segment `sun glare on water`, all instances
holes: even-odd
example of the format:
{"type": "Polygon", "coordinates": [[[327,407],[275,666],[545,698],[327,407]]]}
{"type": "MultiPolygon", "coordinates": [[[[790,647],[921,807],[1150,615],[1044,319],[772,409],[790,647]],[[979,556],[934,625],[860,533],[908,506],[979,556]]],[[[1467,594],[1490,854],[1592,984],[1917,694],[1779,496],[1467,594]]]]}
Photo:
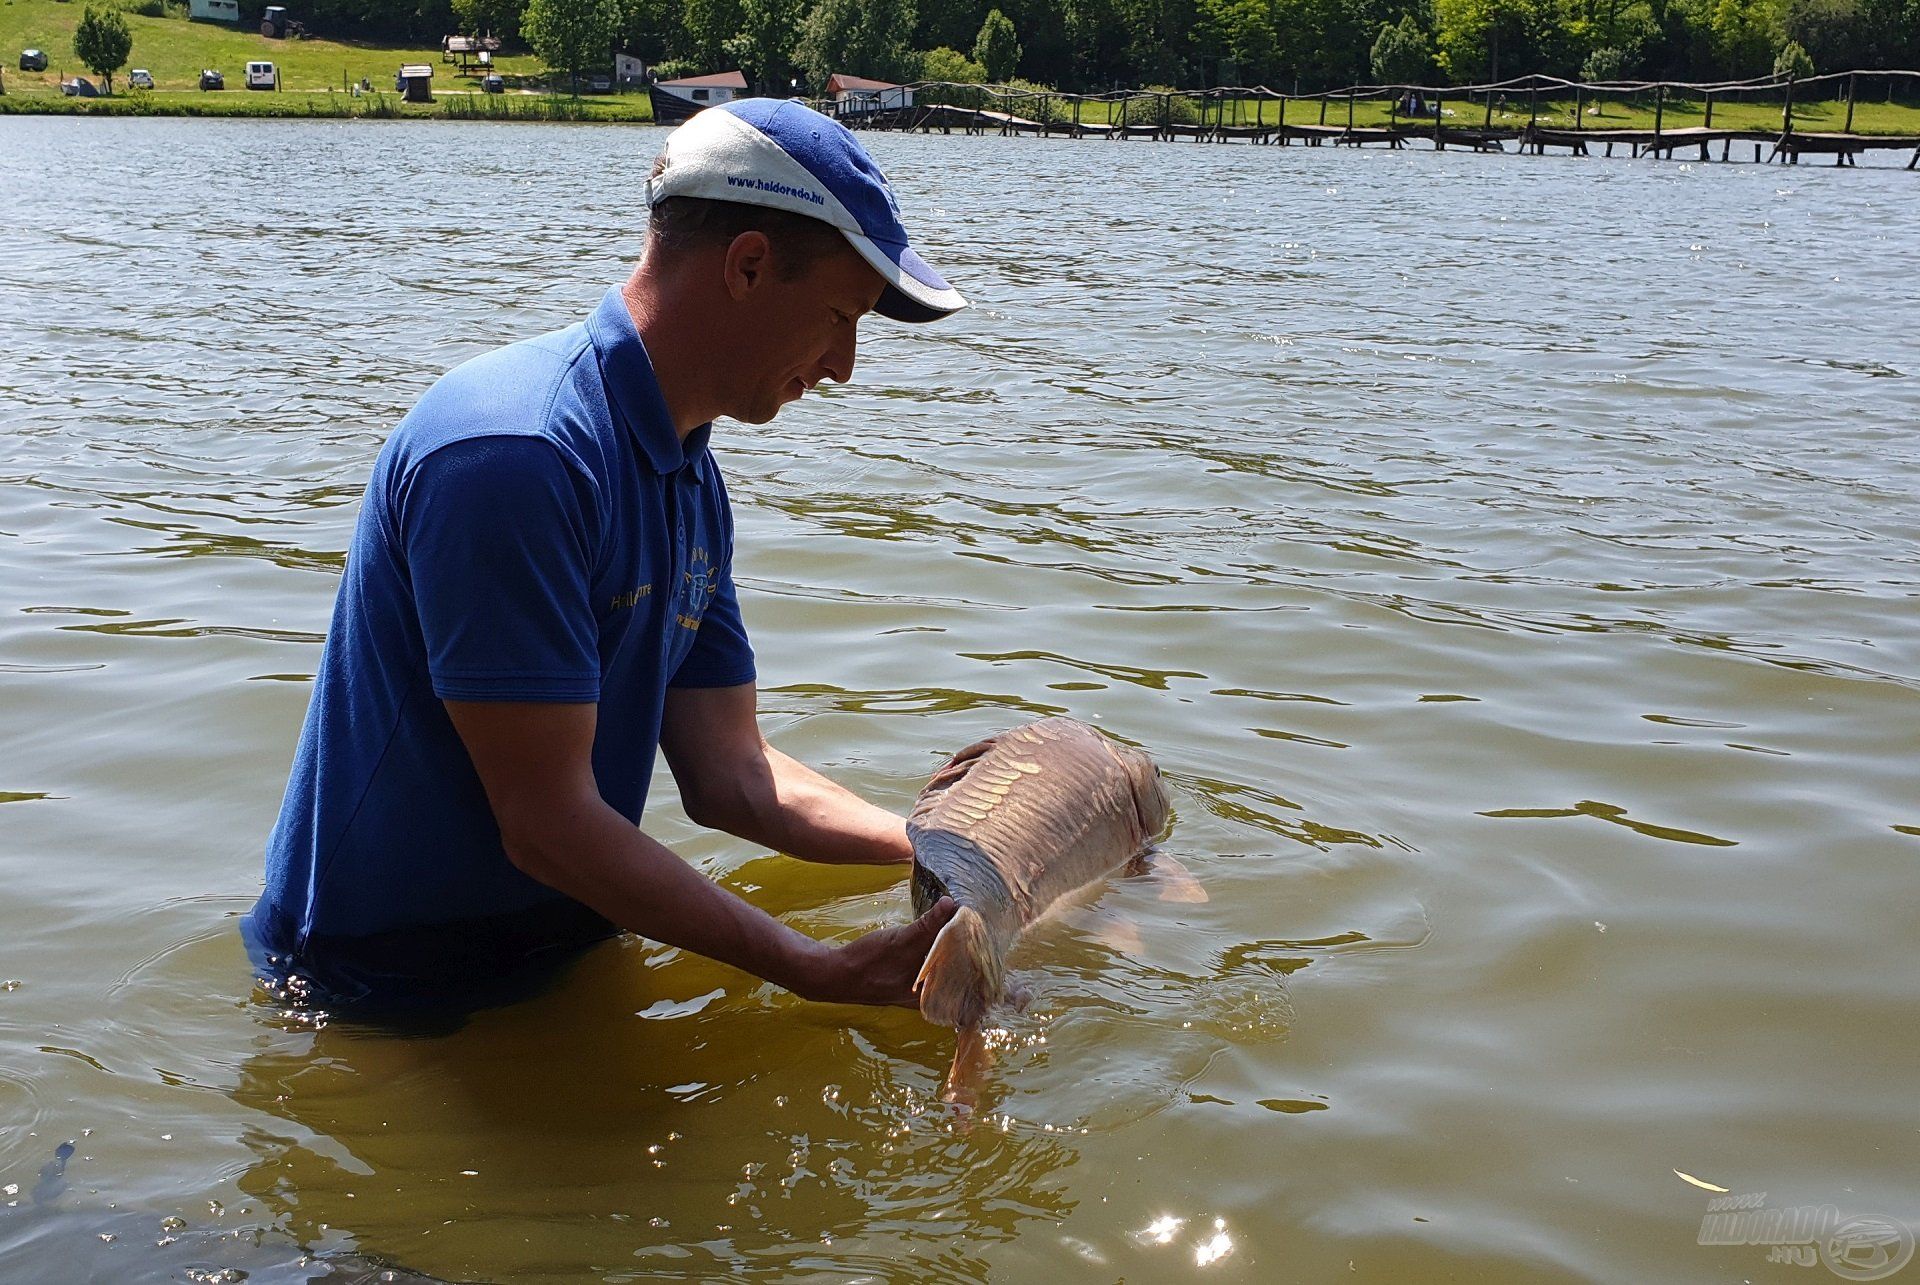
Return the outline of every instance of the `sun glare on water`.
{"type": "Polygon", "coordinates": [[[1195,1259],[1198,1266],[1205,1267],[1219,1260],[1233,1251],[1233,1240],[1226,1230],[1224,1220],[1216,1218],[1214,1222],[1214,1232],[1211,1237],[1197,1246],[1195,1252],[1195,1259]]]}

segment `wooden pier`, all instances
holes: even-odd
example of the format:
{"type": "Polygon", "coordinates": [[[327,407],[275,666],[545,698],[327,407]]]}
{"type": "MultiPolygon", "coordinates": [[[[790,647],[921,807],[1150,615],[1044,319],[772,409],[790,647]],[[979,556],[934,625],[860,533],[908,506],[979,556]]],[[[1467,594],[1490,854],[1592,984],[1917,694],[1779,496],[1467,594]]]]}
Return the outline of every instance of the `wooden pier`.
{"type": "Polygon", "coordinates": [[[1906,169],[1920,168],[1920,135],[1869,134],[1852,131],[1858,85],[1864,77],[1903,90],[1920,91],[1920,72],[1885,71],[1699,84],[1667,82],[1576,82],[1541,76],[1470,86],[1356,86],[1313,94],[1284,93],[1263,87],[1083,95],[936,82],[911,86],[914,105],[880,110],[848,110],[839,104],[821,104],[852,128],[939,133],[1022,135],[1138,141],[1401,148],[1415,142],[1480,151],[1505,151],[1511,142],[1521,154],[1563,149],[1574,156],[1613,155],[1617,146],[1636,158],[1696,154],[1699,160],[1734,160],[1736,147],[1751,144],[1753,160],[1797,164],[1802,156],[1832,155],[1836,166],[1851,166],[1863,151],[1912,150],[1906,169]],[[1795,98],[1804,121],[1811,95],[1845,86],[1846,127],[1838,131],[1796,128],[1795,98]],[[1740,104],[1749,118],[1773,96],[1780,98],[1779,125],[1713,124],[1715,105],[1740,104]],[[1610,102],[1623,102],[1644,114],[1651,98],[1652,127],[1608,128],[1592,118],[1610,102]],[[1570,125],[1542,119],[1542,95],[1573,99],[1570,125]],[[1511,117],[1521,102],[1527,106],[1525,124],[1495,123],[1495,106],[1511,117]],[[1360,123],[1358,109],[1364,102],[1376,118],[1384,99],[1387,121],[1360,123]],[[1701,123],[1667,126],[1669,115],[1700,112],[1701,123]]]}

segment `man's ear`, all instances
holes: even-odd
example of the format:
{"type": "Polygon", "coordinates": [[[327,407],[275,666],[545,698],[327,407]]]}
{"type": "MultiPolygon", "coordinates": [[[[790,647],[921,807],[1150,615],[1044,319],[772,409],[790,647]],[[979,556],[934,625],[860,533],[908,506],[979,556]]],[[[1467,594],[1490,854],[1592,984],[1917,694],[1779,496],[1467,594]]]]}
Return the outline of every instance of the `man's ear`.
{"type": "Polygon", "coordinates": [[[736,300],[741,300],[757,285],[770,277],[772,268],[772,248],[768,236],[757,230],[749,230],[739,234],[728,245],[724,258],[723,273],[729,294],[736,300]]]}

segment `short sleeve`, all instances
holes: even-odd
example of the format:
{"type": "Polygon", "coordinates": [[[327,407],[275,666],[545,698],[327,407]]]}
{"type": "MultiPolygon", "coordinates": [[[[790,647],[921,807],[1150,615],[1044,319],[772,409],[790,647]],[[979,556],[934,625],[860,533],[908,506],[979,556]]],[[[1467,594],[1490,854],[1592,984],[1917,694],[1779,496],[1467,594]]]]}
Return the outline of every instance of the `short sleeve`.
{"type": "Polygon", "coordinates": [[[743,685],[755,680],[754,658],[739,608],[729,555],[717,580],[715,591],[702,619],[692,647],[674,674],[670,686],[692,688],[711,688],[743,685]]]}
{"type": "Polygon", "coordinates": [[[599,698],[598,632],[589,592],[599,524],[592,487],[551,442],[533,437],[502,435],[461,440],[432,451],[411,470],[396,512],[434,693],[444,700],[592,702],[599,698]]]}

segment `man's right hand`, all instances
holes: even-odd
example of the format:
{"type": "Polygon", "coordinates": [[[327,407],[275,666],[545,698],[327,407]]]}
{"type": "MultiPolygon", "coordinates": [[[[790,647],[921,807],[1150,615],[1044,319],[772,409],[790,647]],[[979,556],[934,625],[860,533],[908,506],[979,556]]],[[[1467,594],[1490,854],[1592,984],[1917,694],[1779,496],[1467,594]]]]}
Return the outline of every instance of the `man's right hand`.
{"type": "Polygon", "coordinates": [[[815,1001],[919,1007],[912,986],[938,933],[958,910],[957,903],[945,897],[910,924],[876,930],[840,947],[826,947],[806,979],[794,989],[805,998],[815,1001]]]}

